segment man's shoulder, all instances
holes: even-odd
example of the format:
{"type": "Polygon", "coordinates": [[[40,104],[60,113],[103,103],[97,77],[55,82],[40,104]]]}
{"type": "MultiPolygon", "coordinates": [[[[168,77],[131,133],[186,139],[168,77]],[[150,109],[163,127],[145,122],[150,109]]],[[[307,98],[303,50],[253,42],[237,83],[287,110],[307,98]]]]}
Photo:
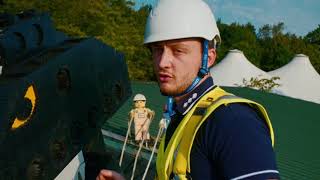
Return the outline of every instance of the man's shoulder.
{"type": "MultiPolygon", "coordinates": [[[[206,159],[210,160],[216,167],[224,172],[223,176],[229,179],[245,175],[253,179],[259,179],[278,178],[278,172],[276,166],[274,153],[272,147],[269,131],[267,126],[257,111],[250,106],[244,103],[234,103],[226,105],[222,105],[215,110],[201,126],[196,135],[192,148],[194,153],[191,159],[196,163],[200,152],[205,155],[206,159]],[[252,173],[262,173],[258,175],[252,175],[252,173]],[[270,172],[265,170],[272,170],[270,172]]],[[[206,160],[199,160],[200,164],[206,160]]]]}
{"type": "Polygon", "coordinates": [[[257,110],[251,106],[247,103],[237,102],[232,102],[234,103],[224,104],[223,104],[218,107],[212,112],[211,111],[210,117],[214,118],[227,117],[233,118],[237,118],[245,116],[250,116],[254,114],[257,114],[257,110]]]}
{"type": "Polygon", "coordinates": [[[251,142],[267,141],[271,143],[270,132],[267,125],[261,115],[254,108],[247,104],[243,103],[230,103],[232,104],[224,105],[220,106],[212,112],[200,127],[195,138],[199,140],[204,144],[208,144],[212,149],[219,147],[222,147],[219,145],[226,143],[247,145],[251,142]]]}
{"type": "Polygon", "coordinates": [[[207,123],[206,124],[210,126],[217,126],[217,128],[221,128],[224,129],[223,133],[227,133],[228,131],[232,131],[236,129],[256,129],[257,127],[261,127],[266,130],[268,130],[264,120],[262,117],[261,113],[259,111],[248,104],[244,103],[231,103],[227,105],[222,105],[220,106],[211,113],[207,119],[207,123]]]}

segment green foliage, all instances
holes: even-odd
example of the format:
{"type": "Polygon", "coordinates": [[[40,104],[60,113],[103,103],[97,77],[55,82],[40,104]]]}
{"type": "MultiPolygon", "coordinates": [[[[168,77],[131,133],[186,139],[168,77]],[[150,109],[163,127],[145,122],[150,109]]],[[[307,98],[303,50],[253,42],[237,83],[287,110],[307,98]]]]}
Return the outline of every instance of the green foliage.
{"type": "Polygon", "coordinates": [[[260,68],[266,71],[270,71],[278,68],[288,63],[292,58],[296,54],[304,54],[309,56],[311,62],[314,66],[317,71],[320,72],[320,53],[319,49],[316,44],[311,44],[307,42],[301,37],[297,37],[296,35],[288,33],[284,34],[283,32],[284,28],[284,23],[279,23],[273,26],[269,25],[266,25],[259,29],[259,31],[257,35],[260,46],[263,50],[261,56],[260,64],[260,68]]]}
{"type": "Polygon", "coordinates": [[[306,35],[304,39],[305,39],[305,41],[312,44],[316,44],[320,46],[320,23],[317,28],[314,30],[310,32],[306,35]]]}
{"type": "Polygon", "coordinates": [[[241,25],[239,24],[233,23],[229,25],[221,23],[220,19],[219,21],[218,19],[218,25],[220,32],[222,40],[222,43],[219,49],[218,54],[218,62],[223,58],[230,49],[238,49],[242,50],[247,57],[247,58],[251,60],[252,63],[258,66],[259,66],[260,62],[259,63],[260,57],[260,48],[256,38],[255,29],[253,25],[249,23],[245,25],[241,25]]]}
{"type": "MultiPolygon", "coordinates": [[[[129,75],[132,80],[155,80],[152,65],[151,55],[148,49],[143,46],[143,38],[146,19],[151,8],[150,6],[144,6],[137,10],[133,10],[134,2],[126,0],[26,0],[0,0],[0,12],[17,13],[24,10],[33,9],[42,12],[49,12],[53,19],[57,29],[73,37],[94,37],[113,47],[117,50],[123,52],[126,58],[129,70],[129,75]]],[[[250,23],[242,25],[237,23],[225,24],[218,20],[218,25],[222,39],[222,43],[218,50],[218,63],[227,54],[229,49],[238,49],[242,51],[251,62],[260,68],[266,71],[274,70],[286,64],[293,58],[294,54],[304,53],[308,56],[316,70],[320,73],[320,25],[304,37],[297,37],[296,35],[288,33],[283,33],[285,27],[284,23],[280,23],[273,25],[267,24],[263,26],[256,31],[255,27],[250,23]]]]}
{"type": "Polygon", "coordinates": [[[235,84],[238,86],[243,87],[247,87],[260,90],[266,92],[271,92],[273,88],[281,86],[276,81],[280,79],[281,78],[276,76],[269,79],[267,78],[263,78],[259,79],[258,77],[252,77],[248,80],[244,79],[243,80],[241,85],[235,84]]]}

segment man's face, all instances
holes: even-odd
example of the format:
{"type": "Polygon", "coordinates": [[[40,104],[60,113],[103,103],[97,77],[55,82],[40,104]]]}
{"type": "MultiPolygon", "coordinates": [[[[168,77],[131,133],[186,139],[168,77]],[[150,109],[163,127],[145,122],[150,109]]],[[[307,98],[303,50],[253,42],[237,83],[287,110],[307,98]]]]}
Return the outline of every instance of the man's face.
{"type": "Polygon", "coordinates": [[[146,104],[146,101],[138,100],[139,101],[134,101],[134,104],[135,108],[144,108],[146,104]]]}
{"type": "Polygon", "coordinates": [[[173,96],[179,94],[183,92],[191,85],[193,81],[196,77],[201,65],[202,51],[202,45],[200,39],[185,39],[157,42],[151,45],[154,66],[156,77],[157,77],[161,93],[167,96],[173,96]]]}

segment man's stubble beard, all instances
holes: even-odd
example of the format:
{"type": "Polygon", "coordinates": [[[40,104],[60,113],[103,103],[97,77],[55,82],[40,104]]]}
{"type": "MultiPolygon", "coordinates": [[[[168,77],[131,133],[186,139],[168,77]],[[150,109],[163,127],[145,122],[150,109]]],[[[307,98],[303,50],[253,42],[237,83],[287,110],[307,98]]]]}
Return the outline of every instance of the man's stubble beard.
{"type": "Polygon", "coordinates": [[[189,79],[191,78],[187,78],[186,80],[182,80],[181,82],[176,82],[174,85],[176,86],[171,89],[167,90],[161,88],[160,82],[158,80],[158,86],[159,84],[160,91],[163,96],[171,96],[173,97],[181,95],[192,83],[194,81],[189,79]]]}

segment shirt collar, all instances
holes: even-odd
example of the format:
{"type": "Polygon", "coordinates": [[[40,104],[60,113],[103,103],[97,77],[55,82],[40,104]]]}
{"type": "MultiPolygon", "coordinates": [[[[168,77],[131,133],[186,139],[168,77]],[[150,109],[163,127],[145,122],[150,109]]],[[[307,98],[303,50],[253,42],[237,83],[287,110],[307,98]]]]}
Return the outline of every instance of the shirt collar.
{"type": "Polygon", "coordinates": [[[212,89],[213,89],[214,85],[213,80],[211,76],[208,77],[208,78],[204,80],[201,84],[196,87],[190,92],[189,92],[187,96],[183,97],[177,104],[176,102],[175,111],[178,113],[185,115],[193,106],[202,96],[212,89]]]}

